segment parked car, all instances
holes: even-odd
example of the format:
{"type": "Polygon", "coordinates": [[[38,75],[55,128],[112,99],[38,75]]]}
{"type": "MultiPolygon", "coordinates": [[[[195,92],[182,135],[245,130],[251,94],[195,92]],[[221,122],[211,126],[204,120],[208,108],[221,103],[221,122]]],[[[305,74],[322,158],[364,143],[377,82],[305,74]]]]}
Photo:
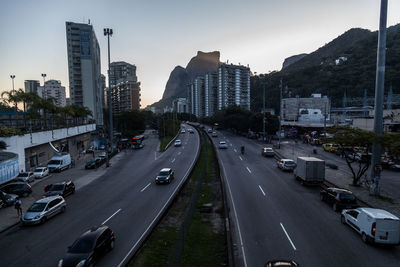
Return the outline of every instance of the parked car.
{"type": "Polygon", "coordinates": [[[162,168],[156,177],[155,180],[156,184],[165,183],[170,183],[174,178],[174,171],[170,168],[162,168]]]}
{"type": "Polygon", "coordinates": [[[281,159],[277,161],[277,167],[284,171],[293,171],[295,169],[296,165],[296,164],[293,160],[289,159],[281,159]]]}
{"type": "Polygon", "coordinates": [[[325,188],[327,189],[322,189],[320,192],[320,199],[332,205],[334,211],[340,211],[344,209],[352,209],[358,207],[357,200],[356,196],[350,191],[345,189],[335,188],[325,188]]]}
{"type": "Polygon", "coordinates": [[[15,194],[21,197],[26,197],[32,193],[32,188],[28,183],[20,182],[14,182],[16,183],[11,183],[1,186],[0,189],[2,191],[9,194],[15,194]]]}
{"type": "Polygon", "coordinates": [[[179,133],[183,133],[182,134],[186,132],[185,129],[181,129],[181,132],[179,133]]]}
{"type": "Polygon", "coordinates": [[[188,132],[192,134],[194,133],[194,130],[191,128],[190,129],[189,127],[188,132]]]}
{"type": "Polygon", "coordinates": [[[16,178],[21,178],[23,182],[29,183],[34,181],[35,177],[33,172],[21,172],[21,174],[20,172],[16,178]]]}
{"type": "Polygon", "coordinates": [[[10,206],[14,205],[15,201],[18,196],[14,194],[9,194],[2,191],[0,191],[0,199],[2,202],[4,206],[10,206]]]}
{"type": "Polygon", "coordinates": [[[355,154],[355,159],[360,162],[364,163],[371,162],[372,154],[372,153],[368,152],[370,153],[363,153],[359,152],[355,154]]]}
{"type": "Polygon", "coordinates": [[[76,267],[93,266],[94,263],[98,262],[101,257],[108,251],[112,250],[114,248],[115,240],[115,234],[107,225],[103,225],[98,227],[94,227],[84,233],[70,246],[68,248],[67,252],[62,259],[58,262],[58,267],[76,267]]]}
{"type": "Polygon", "coordinates": [[[105,150],[105,145],[100,145],[99,148],[99,150],[105,150]]]}
{"type": "Polygon", "coordinates": [[[338,150],[339,148],[340,147],[336,144],[332,143],[326,143],[322,145],[322,146],[324,150],[325,151],[330,152],[334,152],[338,150]]]}
{"type": "Polygon", "coordinates": [[[50,197],[42,198],[31,205],[31,207],[25,212],[21,218],[21,222],[25,225],[32,224],[37,224],[46,222],[50,218],[60,213],[65,212],[66,208],[66,202],[62,196],[52,196],[50,197]]]}
{"type": "Polygon", "coordinates": [[[215,132],[212,132],[212,137],[218,137],[218,136],[217,132],[213,131],[215,132]]]}
{"type": "Polygon", "coordinates": [[[213,132],[211,128],[210,127],[207,131],[208,133],[212,133],[213,132]]]}
{"type": "Polygon", "coordinates": [[[94,146],[89,146],[91,147],[87,148],[85,152],[88,154],[91,153],[93,153],[95,150],[94,146]]]}
{"type": "Polygon", "coordinates": [[[97,156],[100,158],[107,158],[107,153],[106,152],[102,152],[97,156]]]}
{"type": "Polygon", "coordinates": [[[177,139],[178,140],[175,140],[174,146],[176,147],[181,146],[181,140],[177,139]]]}
{"type": "Polygon", "coordinates": [[[48,175],[49,175],[49,169],[46,167],[37,167],[34,171],[33,173],[35,178],[38,179],[42,178],[48,175]]]}
{"type": "Polygon", "coordinates": [[[98,157],[94,159],[92,159],[86,162],[85,167],[85,169],[93,169],[97,168],[103,164],[106,160],[106,158],[102,158],[98,157]]]}
{"type": "Polygon", "coordinates": [[[60,172],[63,170],[68,169],[71,165],[71,157],[69,153],[62,153],[59,155],[53,156],[49,162],[48,163],[49,172],[60,172]]]}
{"type": "Polygon", "coordinates": [[[220,141],[219,144],[219,148],[222,149],[227,149],[228,147],[227,143],[224,141],[220,141]]]}
{"type": "Polygon", "coordinates": [[[58,195],[65,197],[75,192],[75,186],[73,182],[71,181],[68,181],[64,182],[47,185],[43,188],[45,192],[44,197],[46,197],[58,195]]]}
{"type": "Polygon", "coordinates": [[[275,156],[275,153],[273,149],[269,147],[266,147],[262,148],[262,150],[261,155],[265,157],[271,157],[275,156]]]}
{"type": "Polygon", "coordinates": [[[360,234],[363,242],[379,243],[383,244],[398,245],[400,244],[400,219],[394,215],[386,211],[381,209],[367,208],[358,208],[356,209],[342,210],[341,221],[343,224],[347,224],[360,234]]]}

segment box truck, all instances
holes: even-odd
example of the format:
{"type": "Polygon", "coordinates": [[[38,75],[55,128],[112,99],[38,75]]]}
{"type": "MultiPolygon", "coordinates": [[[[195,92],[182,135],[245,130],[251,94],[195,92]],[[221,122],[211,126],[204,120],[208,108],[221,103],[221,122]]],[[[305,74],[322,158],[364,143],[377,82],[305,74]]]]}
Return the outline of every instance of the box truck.
{"type": "Polygon", "coordinates": [[[323,182],[325,178],[325,161],[314,157],[298,157],[297,160],[297,166],[294,171],[294,175],[296,179],[300,180],[302,184],[319,184],[323,182]]]}

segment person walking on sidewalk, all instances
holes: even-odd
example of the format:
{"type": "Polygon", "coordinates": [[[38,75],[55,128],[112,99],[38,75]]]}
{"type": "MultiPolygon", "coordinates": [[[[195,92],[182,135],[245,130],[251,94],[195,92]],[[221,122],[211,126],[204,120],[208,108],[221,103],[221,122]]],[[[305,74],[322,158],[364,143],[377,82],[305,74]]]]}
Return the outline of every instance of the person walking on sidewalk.
{"type": "Polygon", "coordinates": [[[22,215],[22,202],[19,197],[17,197],[14,206],[15,204],[15,209],[17,210],[17,214],[20,218],[22,215]]]}

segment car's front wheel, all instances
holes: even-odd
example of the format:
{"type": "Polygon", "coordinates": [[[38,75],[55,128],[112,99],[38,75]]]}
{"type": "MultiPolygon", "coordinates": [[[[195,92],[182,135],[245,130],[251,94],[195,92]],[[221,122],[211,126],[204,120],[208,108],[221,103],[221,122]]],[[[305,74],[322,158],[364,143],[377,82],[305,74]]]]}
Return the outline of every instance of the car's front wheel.
{"type": "Polygon", "coordinates": [[[110,250],[114,249],[115,245],[115,241],[113,240],[111,240],[109,246],[109,250],[110,250]]]}
{"type": "Polygon", "coordinates": [[[346,224],[346,221],[344,216],[342,214],[341,217],[341,222],[342,224],[346,224]]]}

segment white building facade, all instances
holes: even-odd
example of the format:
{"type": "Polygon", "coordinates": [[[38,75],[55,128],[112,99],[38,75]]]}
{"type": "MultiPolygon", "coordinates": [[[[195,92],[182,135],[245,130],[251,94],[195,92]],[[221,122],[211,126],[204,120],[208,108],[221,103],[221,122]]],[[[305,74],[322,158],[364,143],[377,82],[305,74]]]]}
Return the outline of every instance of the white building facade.
{"type": "Polygon", "coordinates": [[[62,107],[66,106],[66,92],[65,87],[61,85],[61,82],[56,80],[50,80],[45,82],[44,86],[41,86],[37,87],[37,93],[40,97],[45,98],[51,98],[55,99],[55,105],[58,107],[62,107]]]}

